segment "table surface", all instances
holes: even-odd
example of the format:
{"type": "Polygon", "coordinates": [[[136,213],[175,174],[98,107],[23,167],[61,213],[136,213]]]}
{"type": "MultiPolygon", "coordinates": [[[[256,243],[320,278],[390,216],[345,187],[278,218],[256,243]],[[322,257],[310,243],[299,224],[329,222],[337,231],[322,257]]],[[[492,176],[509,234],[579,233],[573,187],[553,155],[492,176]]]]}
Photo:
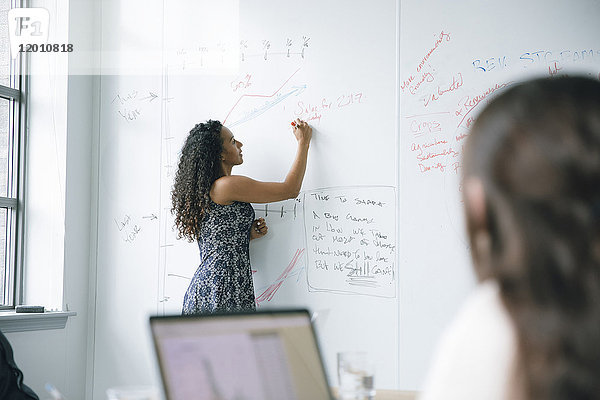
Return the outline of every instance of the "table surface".
{"type": "MultiPolygon", "coordinates": [[[[375,399],[373,400],[416,400],[418,392],[412,391],[385,390],[377,389],[375,399]]],[[[337,388],[332,388],[333,395],[336,396],[337,394],[337,388]]]]}
{"type": "Polygon", "coordinates": [[[411,391],[407,391],[385,390],[377,390],[375,400],[416,400],[417,396],[417,392],[411,391]]]}

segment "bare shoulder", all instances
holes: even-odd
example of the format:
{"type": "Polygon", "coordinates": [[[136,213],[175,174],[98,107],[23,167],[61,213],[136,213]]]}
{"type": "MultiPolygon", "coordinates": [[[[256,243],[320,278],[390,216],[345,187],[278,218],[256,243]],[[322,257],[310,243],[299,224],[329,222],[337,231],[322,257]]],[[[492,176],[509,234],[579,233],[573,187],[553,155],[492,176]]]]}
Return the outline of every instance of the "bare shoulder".
{"type": "Polygon", "coordinates": [[[211,187],[210,194],[212,200],[217,204],[228,205],[238,200],[235,195],[247,185],[254,181],[250,178],[239,175],[230,175],[218,178],[211,187]]]}

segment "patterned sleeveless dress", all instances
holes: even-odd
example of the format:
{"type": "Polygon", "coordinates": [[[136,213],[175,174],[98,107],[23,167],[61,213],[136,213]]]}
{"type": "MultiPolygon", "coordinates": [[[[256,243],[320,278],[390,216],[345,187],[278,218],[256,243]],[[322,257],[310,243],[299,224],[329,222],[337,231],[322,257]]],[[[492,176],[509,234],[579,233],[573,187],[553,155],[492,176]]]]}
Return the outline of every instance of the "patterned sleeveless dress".
{"type": "Polygon", "coordinates": [[[252,311],[256,309],[252,275],[250,264],[249,251],[250,231],[255,215],[253,208],[249,203],[235,202],[230,205],[220,205],[211,201],[210,208],[202,224],[200,235],[198,242],[200,253],[200,264],[193,277],[184,297],[182,314],[192,314],[216,312],[243,311],[252,311]]]}

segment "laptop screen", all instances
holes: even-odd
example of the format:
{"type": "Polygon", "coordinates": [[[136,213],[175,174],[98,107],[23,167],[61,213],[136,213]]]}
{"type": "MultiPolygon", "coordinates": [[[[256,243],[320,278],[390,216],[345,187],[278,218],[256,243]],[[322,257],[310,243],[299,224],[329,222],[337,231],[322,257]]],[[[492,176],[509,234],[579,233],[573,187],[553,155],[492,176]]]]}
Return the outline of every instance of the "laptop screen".
{"type": "Polygon", "coordinates": [[[215,314],[184,316],[150,317],[150,322],[167,400],[213,399],[218,400],[272,400],[332,399],[309,315],[306,310],[287,310],[283,311],[260,311],[251,313],[215,314]]]}

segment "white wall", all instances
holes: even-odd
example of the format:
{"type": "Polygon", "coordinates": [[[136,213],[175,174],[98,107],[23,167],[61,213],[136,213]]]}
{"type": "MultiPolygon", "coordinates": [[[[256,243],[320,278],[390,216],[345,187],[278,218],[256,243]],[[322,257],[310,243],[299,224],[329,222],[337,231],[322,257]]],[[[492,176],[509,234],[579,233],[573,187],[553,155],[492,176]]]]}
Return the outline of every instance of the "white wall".
{"type": "MultiPolygon", "coordinates": [[[[88,350],[93,338],[93,293],[89,288],[95,286],[90,266],[95,258],[90,254],[93,213],[92,191],[94,122],[95,77],[66,74],[68,64],[87,65],[90,52],[74,51],[68,58],[64,55],[45,59],[32,59],[29,148],[27,195],[27,235],[26,264],[28,283],[32,285],[26,288],[26,301],[77,312],[77,316],[69,318],[65,329],[10,333],[6,335],[12,344],[17,364],[23,370],[26,384],[33,388],[42,399],[48,397],[44,389],[45,382],[52,382],[69,399],[85,399],[88,380],[88,350]]],[[[92,49],[94,42],[94,1],[33,1],[31,6],[50,9],[51,20],[61,43],[73,43],[76,50],[92,49]]]]}

